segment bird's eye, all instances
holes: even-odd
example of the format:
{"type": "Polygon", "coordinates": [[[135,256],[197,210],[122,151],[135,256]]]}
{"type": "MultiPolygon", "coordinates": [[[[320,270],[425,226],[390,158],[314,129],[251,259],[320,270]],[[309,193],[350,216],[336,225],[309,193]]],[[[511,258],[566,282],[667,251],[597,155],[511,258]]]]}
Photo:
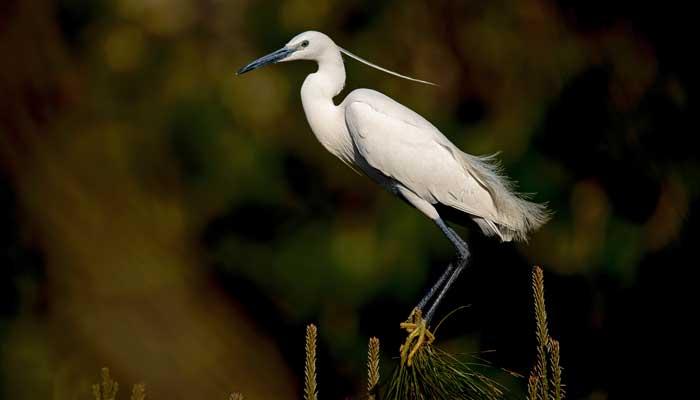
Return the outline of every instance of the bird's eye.
{"type": "Polygon", "coordinates": [[[308,46],[309,45],[309,41],[308,40],[304,40],[301,44],[301,47],[305,47],[304,48],[308,46]]]}

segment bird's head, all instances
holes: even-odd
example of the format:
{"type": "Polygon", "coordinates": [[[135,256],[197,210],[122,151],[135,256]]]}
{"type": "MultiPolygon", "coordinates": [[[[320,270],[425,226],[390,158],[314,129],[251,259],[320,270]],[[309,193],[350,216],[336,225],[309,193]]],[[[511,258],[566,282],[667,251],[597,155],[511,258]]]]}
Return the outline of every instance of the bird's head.
{"type": "Polygon", "coordinates": [[[282,62],[298,60],[315,60],[317,61],[330,52],[338,53],[340,50],[336,44],[326,35],[320,32],[314,31],[306,31],[294,37],[282,48],[258,59],[241,68],[237,73],[239,75],[267,65],[282,62]]]}
{"type": "Polygon", "coordinates": [[[238,70],[237,75],[243,74],[266,65],[271,64],[288,61],[299,60],[310,60],[321,62],[325,59],[332,59],[341,53],[347,56],[357,60],[371,67],[392,75],[409,80],[430,85],[436,85],[433,83],[409,77],[376,65],[336,45],[331,38],[321,32],[313,31],[306,31],[294,37],[282,48],[258,59],[238,70]]]}

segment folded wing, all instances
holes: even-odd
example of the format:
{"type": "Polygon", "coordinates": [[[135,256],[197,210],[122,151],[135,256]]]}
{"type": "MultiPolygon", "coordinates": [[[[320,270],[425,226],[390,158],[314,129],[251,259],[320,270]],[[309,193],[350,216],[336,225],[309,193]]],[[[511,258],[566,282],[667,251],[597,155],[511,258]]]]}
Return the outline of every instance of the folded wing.
{"type": "Polygon", "coordinates": [[[436,128],[418,114],[378,92],[365,89],[353,91],[344,101],[346,124],[357,151],[367,164],[395,182],[431,204],[442,204],[469,214],[487,235],[497,235],[503,240],[519,239],[525,240],[528,233],[546,221],[547,213],[544,206],[527,201],[512,191],[510,182],[500,174],[492,158],[478,157],[464,153],[453,144],[436,128]]]}

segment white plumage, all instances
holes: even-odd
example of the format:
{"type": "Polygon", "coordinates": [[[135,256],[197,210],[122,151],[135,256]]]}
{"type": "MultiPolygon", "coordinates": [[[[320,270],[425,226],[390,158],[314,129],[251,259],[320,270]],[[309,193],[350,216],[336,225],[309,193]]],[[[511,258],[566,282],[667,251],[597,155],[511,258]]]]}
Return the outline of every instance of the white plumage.
{"type": "Polygon", "coordinates": [[[433,206],[438,203],[468,213],[487,236],[497,235],[502,240],[526,240],[528,233],[546,221],[548,215],[544,206],[529,202],[513,192],[511,183],[499,173],[499,168],[494,157],[477,157],[462,152],[432,124],[415,112],[379,92],[368,89],[353,90],[337,107],[332,100],[344,88],[345,72],[340,48],[327,36],[318,32],[304,32],[293,39],[285,46],[292,48],[307,39],[309,44],[302,54],[296,52],[282,61],[297,59],[312,59],[319,63],[318,71],[308,76],[302,87],[302,101],[306,115],[313,132],[325,148],[351,167],[362,172],[393,193],[401,196],[434,221],[439,215],[433,206]]]}
{"type": "MultiPolygon", "coordinates": [[[[341,52],[378,69],[403,78],[424,83],[431,83],[407,77],[372,64],[339,47],[327,35],[313,31],[308,31],[296,36],[281,49],[250,64],[240,70],[240,74],[270,63],[298,60],[312,60],[317,62],[319,70],[307,76],[302,86],[301,95],[304,110],[313,133],[326,149],[352,168],[365,174],[391,192],[405,200],[438,224],[457,249],[461,259],[466,262],[468,251],[465,243],[442,220],[436,209],[437,205],[446,206],[459,211],[476,222],[484,234],[499,237],[502,241],[526,240],[530,232],[546,222],[548,214],[545,206],[528,201],[514,191],[511,182],[501,174],[495,156],[480,157],[464,153],[428,121],[413,111],[379,92],[368,89],[353,90],[338,106],[332,101],[343,89],[346,76],[341,52]]],[[[447,285],[457,276],[458,270],[447,285]]]]}

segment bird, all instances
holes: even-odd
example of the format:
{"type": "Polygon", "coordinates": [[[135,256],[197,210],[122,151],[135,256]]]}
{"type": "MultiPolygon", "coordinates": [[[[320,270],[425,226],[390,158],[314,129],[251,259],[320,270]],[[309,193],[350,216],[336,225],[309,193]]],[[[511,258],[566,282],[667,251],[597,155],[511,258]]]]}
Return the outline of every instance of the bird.
{"type": "Polygon", "coordinates": [[[456,249],[456,261],[449,264],[437,281],[420,301],[408,321],[403,324],[412,337],[433,338],[426,328],[444,296],[465,267],[470,256],[469,246],[445,220],[456,222],[472,220],[486,236],[493,236],[503,241],[526,241],[532,232],[548,221],[550,214],[547,205],[530,201],[529,196],[516,192],[514,182],[504,175],[496,155],[476,156],[462,151],[431,123],[414,111],[378,91],[363,88],[352,90],[337,106],[333,99],[344,89],[346,78],[343,55],[394,76],[427,85],[435,83],[406,76],[374,64],[337,45],[329,36],[317,31],[306,31],[295,36],[281,48],[248,64],[237,71],[238,76],[267,65],[300,60],[317,62],[318,69],[306,77],[301,88],[301,102],[311,130],[324,148],[355,171],[365,175],[391,193],[415,208],[434,222],[456,249]]]}

